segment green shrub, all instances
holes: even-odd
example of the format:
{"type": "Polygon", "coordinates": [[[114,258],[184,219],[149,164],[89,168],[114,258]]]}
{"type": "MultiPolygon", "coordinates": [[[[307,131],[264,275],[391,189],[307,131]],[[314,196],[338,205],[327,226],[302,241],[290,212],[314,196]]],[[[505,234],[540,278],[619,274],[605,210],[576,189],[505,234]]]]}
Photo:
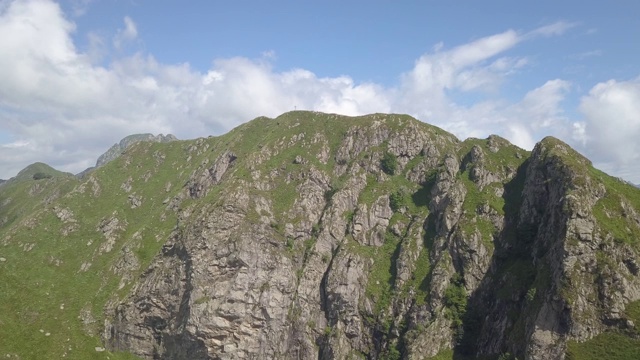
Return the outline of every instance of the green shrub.
{"type": "Polygon", "coordinates": [[[401,191],[396,191],[390,195],[389,200],[390,208],[395,212],[397,212],[405,203],[406,198],[405,194],[401,191]]]}
{"type": "Polygon", "coordinates": [[[401,359],[401,355],[400,351],[396,348],[394,347],[390,347],[388,351],[388,355],[387,359],[392,360],[399,360],[401,359]]]}
{"type": "Polygon", "coordinates": [[[390,175],[394,175],[396,172],[398,164],[397,165],[397,160],[396,156],[389,152],[385,152],[385,153],[381,162],[381,167],[384,172],[390,175]]]}
{"type": "Polygon", "coordinates": [[[53,175],[42,172],[38,172],[34,174],[33,177],[34,180],[47,179],[52,178],[52,176],[53,175]]]}
{"type": "Polygon", "coordinates": [[[331,326],[326,326],[324,330],[324,335],[327,337],[332,336],[334,334],[333,329],[331,326]]]}
{"type": "Polygon", "coordinates": [[[463,278],[460,274],[456,273],[452,278],[450,283],[445,292],[444,304],[447,309],[446,316],[452,321],[454,328],[459,328],[462,324],[462,319],[467,307],[467,296],[463,278]]]}
{"type": "Polygon", "coordinates": [[[536,293],[536,288],[534,287],[528,290],[526,295],[526,299],[528,303],[532,302],[534,300],[536,293]]]}
{"type": "Polygon", "coordinates": [[[195,304],[202,304],[207,302],[210,301],[210,297],[208,296],[203,296],[195,300],[195,304]]]}
{"type": "Polygon", "coordinates": [[[507,352],[506,353],[502,353],[498,358],[498,360],[517,360],[511,353],[507,352]]]}

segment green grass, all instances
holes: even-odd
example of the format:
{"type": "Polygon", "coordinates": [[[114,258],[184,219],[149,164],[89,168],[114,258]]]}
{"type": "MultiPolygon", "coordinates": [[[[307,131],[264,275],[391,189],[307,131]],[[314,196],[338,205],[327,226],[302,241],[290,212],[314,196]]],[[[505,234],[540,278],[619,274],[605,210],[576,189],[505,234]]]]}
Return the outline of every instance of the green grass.
{"type": "Polygon", "coordinates": [[[536,271],[532,263],[526,259],[519,259],[509,259],[502,267],[503,271],[497,274],[503,280],[503,284],[497,292],[497,297],[503,299],[508,299],[521,292],[527,291],[531,284],[534,280],[536,275],[536,271]]]}
{"type": "Polygon", "coordinates": [[[498,235],[498,230],[491,220],[489,216],[506,216],[506,210],[513,211],[514,199],[506,197],[514,197],[513,191],[508,191],[512,186],[514,179],[518,180],[517,171],[527,159],[529,152],[519,148],[496,136],[485,139],[468,139],[461,143],[458,151],[458,155],[464,167],[458,175],[458,179],[467,190],[463,204],[463,217],[459,223],[460,229],[465,236],[470,236],[475,233],[479,234],[484,245],[490,253],[494,250],[494,238],[498,235]],[[471,177],[471,172],[476,166],[497,176],[501,180],[485,185],[481,188],[471,177]],[[477,163],[471,161],[471,152],[474,147],[479,147],[484,155],[477,163]]]}
{"type": "Polygon", "coordinates": [[[636,213],[640,213],[640,190],[633,186],[608,175],[594,168],[590,168],[590,176],[606,186],[606,194],[598,201],[593,209],[593,212],[602,230],[607,234],[611,234],[615,242],[628,244],[638,246],[640,230],[632,215],[622,206],[623,201],[628,206],[634,209],[636,213]]]}
{"type": "Polygon", "coordinates": [[[599,360],[603,359],[612,360],[633,360],[640,359],[640,339],[630,337],[620,333],[614,332],[605,332],[585,342],[580,343],[573,341],[568,342],[567,347],[566,360],[599,360]]]}
{"type": "Polygon", "coordinates": [[[430,285],[429,280],[431,269],[429,254],[429,250],[425,245],[421,250],[419,255],[415,263],[415,268],[411,277],[404,290],[405,295],[410,288],[414,291],[417,306],[424,305],[427,300],[427,297],[430,285]]]}
{"type": "Polygon", "coordinates": [[[627,304],[624,312],[628,319],[632,320],[636,325],[636,327],[640,326],[640,300],[636,300],[638,301],[634,301],[627,304]]]}
{"type": "Polygon", "coordinates": [[[497,231],[496,227],[486,218],[479,216],[479,209],[487,204],[495,213],[503,215],[504,199],[496,195],[494,191],[494,187],[485,187],[482,191],[470,180],[468,170],[460,174],[460,179],[467,190],[463,205],[464,216],[464,220],[460,222],[462,225],[461,230],[468,236],[478,231],[482,239],[484,245],[490,250],[494,248],[493,240],[494,236],[497,231]]]}
{"type": "Polygon", "coordinates": [[[37,162],[28,166],[24,169],[19,172],[14,178],[10,179],[9,184],[15,182],[33,180],[35,175],[40,174],[45,175],[49,178],[69,178],[73,177],[73,174],[62,172],[55,169],[46,164],[39,162],[37,162]]]}
{"type": "Polygon", "coordinates": [[[495,135],[486,139],[480,139],[470,138],[461,143],[458,153],[461,160],[464,160],[474,146],[479,146],[485,154],[483,166],[487,170],[494,173],[500,173],[505,172],[508,168],[515,169],[520,165],[530,156],[530,152],[511,144],[507,140],[495,135]],[[495,153],[491,149],[491,142],[498,147],[495,153]]]}
{"type": "Polygon", "coordinates": [[[454,358],[454,354],[453,350],[449,349],[448,349],[440,351],[437,355],[427,358],[427,360],[453,360],[454,358]]]}
{"type": "Polygon", "coordinates": [[[395,278],[395,262],[399,248],[400,239],[391,233],[386,233],[384,244],[380,247],[364,246],[355,243],[353,249],[362,255],[374,260],[369,275],[366,291],[366,296],[374,301],[375,305],[375,314],[379,314],[382,311],[386,310],[390,304],[393,294],[392,294],[395,278]]]}
{"type": "MultiPolygon", "coordinates": [[[[31,200],[36,212],[26,209],[23,217],[32,217],[35,227],[26,229],[17,223],[2,232],[12,235],[7,246],[2,249],[2,256],[7,259],[0,270],[0,313],[4,314],[0,331],[0,347],[7,353],[16,354],[23,358],[47,358],[56,359],[64,357],[73,359],[98,358],[124,359],[133,357],[126,354],[112,354],[108,351],[97,353],[94,348],[103,346],[99,337],[104,317],[103,312],[106,301],[120,292],[116,291],[121,278],[110,270],[112,264],[120,256],[122,247],[126,245],[132,249],[141,266],[132,270],[134,277],[143,271],[157,253],[176,223],[174,214],[168,211],[163,222],[160,218],[165,209],[163,199],[174,194],[184,182],[176,176],[174,167],[186,160],[179,144],[138,144],[123,157],[95,171],[85,180],[83,193],[78,181],[69,178],[59,185],[67,187],[55,205],[72,211],[77,230],[64,237],[59,230],[66,226],[53,213],[53,205],[31,200]],[[106,241],[97,228],[102,220],[110,218],[114,214],[126,227],[117,233],[115,244],[110,252],[99,254],[100,248],[106,241]],[[132,209],[127,194],[120,186],[132,175],[132,192],[144,199],[140,208],[132,209]],[[150,160],[143,155],[158,150],[168,151],[162,165],[150,160]],[[86,326],[77,318],[83,309],[89,312],[95,321],[86,326]],[[95,197],[91,178],[100,187],[99,196],[95,197]],[[79,271],[84,262],[92,264],[87,272],[79,271]],[[24,244],[35,244],[31,251],[24,252],[24,244]],[[169,178],[175,185],[165,191],[169,178]]],[[[54,184],[57,179],[37,181],[54,184]]],[[[2,193],[5,197],[9,188],[2,187],[2,193]]],[[[183,175],[185,180],[189,172],[183,175]]]]}
{"type": "MultiPolygon", "coordinates": [[[[388,307],[392,299],[394,290],[406,295],[410,289],[414,290],[419,303],[424,303],[427,291],[425,284],[430,271],[429,250],[425,244],[420,252],[410,279],[402,289],[394,289],[395,284],[396,261],[401,249],[400,243],[402,239],[388,231],[385,235],[385,242],[380,248],[360,245],[354,242],[350,249],[366,257],[374,260],[368,281],[366,293],[376,304],[376,315],[388,307]]],[[[421,186],[409,181],[400,173],[389,177],[387,181],[378,182],[374,176],[369,175],[366,187],[360,194],[358,202],[371,205],[381,196],[386,195],[390,196],[390,206],[394,214],[390,220],[390,226],[401,219],[406,222],[411,218],[425,218],[428,213],[428,198],[432,183],[421,186]],[[404,215],[399,213],[402,209],[405,213],[404,215]]],[[[414,239],[409,239],[405,243],[413,247],[415,243],[414,239]]],[[[405,173],[411,169],[407,166],[405,169],[405,173]]]]}

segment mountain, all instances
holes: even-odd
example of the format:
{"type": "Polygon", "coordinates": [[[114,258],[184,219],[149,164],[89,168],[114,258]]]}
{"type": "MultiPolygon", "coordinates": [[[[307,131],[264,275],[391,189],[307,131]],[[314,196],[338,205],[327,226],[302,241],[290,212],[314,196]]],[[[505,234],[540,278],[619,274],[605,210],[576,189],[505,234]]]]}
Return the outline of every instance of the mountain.
{"type": "Polygon", "coordinates": [[[95,167],[100,167],[120,156],[125,150],[134,144],[143,141],[159,142],[163,143],[178,140],[175,136],[171,134],[166,135],[161,134],[157,135],[149,134],[134,134],[123,138],[120,142],[115,144],[103,154],[98,159],[95,167]]]}
{"type": "Polygon", "coordinates": [[[18,190],[0,186],[0,216],[6,207],[21,204],[13,219],[0,226],[0,350],[7,358],[135,359],[382,359],[640,359],[640,280],[639,276],[640,190],[594,168],[590,161],[556,138],[544,138],[530,153],[497,136],[461,141],[447,132],[404,115],[375,114],[359,117],[296,111],[271,119],[262,116],[222,136],[164,143],[142,142],[80,180],[75,178],[23,179],[18,190]]]}
{"type": "Polygon", "coordinates": [[[94,167],[90,167],[77,174],[76,176],[81,179],[97,168],[102,166],[122,155],[128,148],[137,143],[142,142],[158,142],[162,143],[178,140],[175,136],[171,134],[166,135],[161,134],[157,135],[149,134],[133,134],[124,138],[119,142],[110,147],[106,152],[99,156],[94,167]]]}
{"type": "Polygon", "coordinates": [[[9,182],[16,182],[24,180],[38,180],[47,178],[59,178],[70,177],[74,175],[72,174],[59,171],[46,164],[39,162],[37,162],[28,166],[22,170],[14,177],[6,181],[9,182]]]}

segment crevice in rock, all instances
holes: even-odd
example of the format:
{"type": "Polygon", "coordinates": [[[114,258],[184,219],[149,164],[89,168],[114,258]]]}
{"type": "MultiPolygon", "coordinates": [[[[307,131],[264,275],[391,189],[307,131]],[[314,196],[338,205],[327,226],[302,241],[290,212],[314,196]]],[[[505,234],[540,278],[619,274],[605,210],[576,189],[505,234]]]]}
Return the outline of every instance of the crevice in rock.
{"type": "Polygon", "coordinates": [[[172,249],[173,255],[177,257],[184,265],[185,276],[184,283],[184,290],[175,319],[175,324],[171,332],[163,334],[163,343],[166,352],[161,359],[171,359],[186,358],[200,360],[210,359],[207,353],[207,349],[203,341],[186,332],[186,327],[189,320],[190,312],[190,300],[193,289],[192,276],[192,258],[188,251],[184,242],[183,235],[179,235],[179,243],[172,249]]]}
{"type": "Polygon", "coordinates": [[[463,316],[463,327],[454,349],[454,357],[462,357],[481,355],[494,356],[509,352],[520,358],[524,353],[523,347],[528,317],[523,317],[519,320],[510,318],[510,314],[524,314],[527,304],[524,295],[535,279],[536,272],[531,251],[533,241],[536,235],[534,226],[521,224],[519,217],[527,167],[526,163],[521,165],[516,176],[504,185],[504,227],[494,238],[494,249],[488,270],[480,281],[477,288],[469,295],[466,311],[463,316]],[[505,348],[507,343],[511,344],[511,348],[505,348]],[[519,335],[523,339],[516,339],[519,335]],[[505,289],[497,292],[496,289],[505,289]]]}

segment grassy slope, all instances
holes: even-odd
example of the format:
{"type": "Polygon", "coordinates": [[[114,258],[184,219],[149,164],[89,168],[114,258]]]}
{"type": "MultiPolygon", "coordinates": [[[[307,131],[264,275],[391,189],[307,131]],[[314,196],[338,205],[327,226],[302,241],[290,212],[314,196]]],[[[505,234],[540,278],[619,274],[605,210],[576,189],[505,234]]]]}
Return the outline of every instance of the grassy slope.
{"type": "Polygon", "coordinates": [[[77,182],[74,176],[71,174],[58,171],[43,163],[34,163],[19,172],[17,176],[9,180],[0,187],[0,233],[11,225],[15,221],[21,219],[42,207],[43,203],[47,203],[51,202],[70,191],[77,182]],[[50,177],[37,180],[33,180],[33,176],[38,173],[45,174],[50,177]]]}
{"type": "MultiPolygon", "coordinates": [[[[164,145],[145,143],[134,147],[129,154],[94,172],[83,184],[83,193],[77,180],[71,178],[60,180],[60,186],[68,191],[70,186],[75,189],[53,203],[44,203],[31,198],[20,217],[35,225],[28,227],[24,226],[24,221],[18,222],[11,228],[2,227],[0,234],[3,244],[0,253],[6,260],[0,266],[0,312],[2,316],[0,330],[0,348],[5,353],[18,355],[22,358],[107,358],[109,352],[97,353],[94,348],[101,346],[98,335],[104,303],[115,291],[120,280],[110,269],[125,243],[132,247],[142,265],[137,271],[144,269],[175,225],[175,216],[169,211],[164,222],[159,219],[164,210],[163,199],[176,193],[191,172],[183,142],[164,145]],[[98,224],[114,215],[123,223],[127,223],[111,252],[100,254],[100,248],[106,240],[97,230],[98,224]],[[53,211],[54,204],[73,213],[78,228],[67,236],[61,235],[61,230],[68,225],[57,218],[53,211]],[[132,210],[127,194],[120,186],[132,176],[132,192],[143,198],[141,207],[132,210]],[[77,319],[82,310],[88,311],[87,324],[77,319]],[[84,263],[92,263],[88,271],[80,271],[84,263]],[[166,158],[160,163],[155,160],[163,153],[166,158]],[[173,184],[165,191],[169,180],[173,184]],[[94,189],[91,179],[99,186],[94,189]]],[[[11,195],[21,199],[20,192],[33,185],[31,181],[17,184],[11,195]]],[[[111,354],[111,358],[130,358],[124,354],[118,356],[111,354]]],[[[38,181],[52,183],[55,179],[38,181]]],[[[3,195],[10,189],[2,188],[3,195]]]]}
{"type": "Polygon", "coordinates": [[[640,359],[640,331],[637,327],[640,322],[640,301],[633,301],[626,306],[625,316],[636,324],[636,328],[622,332],[623,331],[612,331],[603,333],[584,343],[569,342],[567,352],[567,360],[597,360],[601,359],[620,360],[625,360],[640,359]]]}

